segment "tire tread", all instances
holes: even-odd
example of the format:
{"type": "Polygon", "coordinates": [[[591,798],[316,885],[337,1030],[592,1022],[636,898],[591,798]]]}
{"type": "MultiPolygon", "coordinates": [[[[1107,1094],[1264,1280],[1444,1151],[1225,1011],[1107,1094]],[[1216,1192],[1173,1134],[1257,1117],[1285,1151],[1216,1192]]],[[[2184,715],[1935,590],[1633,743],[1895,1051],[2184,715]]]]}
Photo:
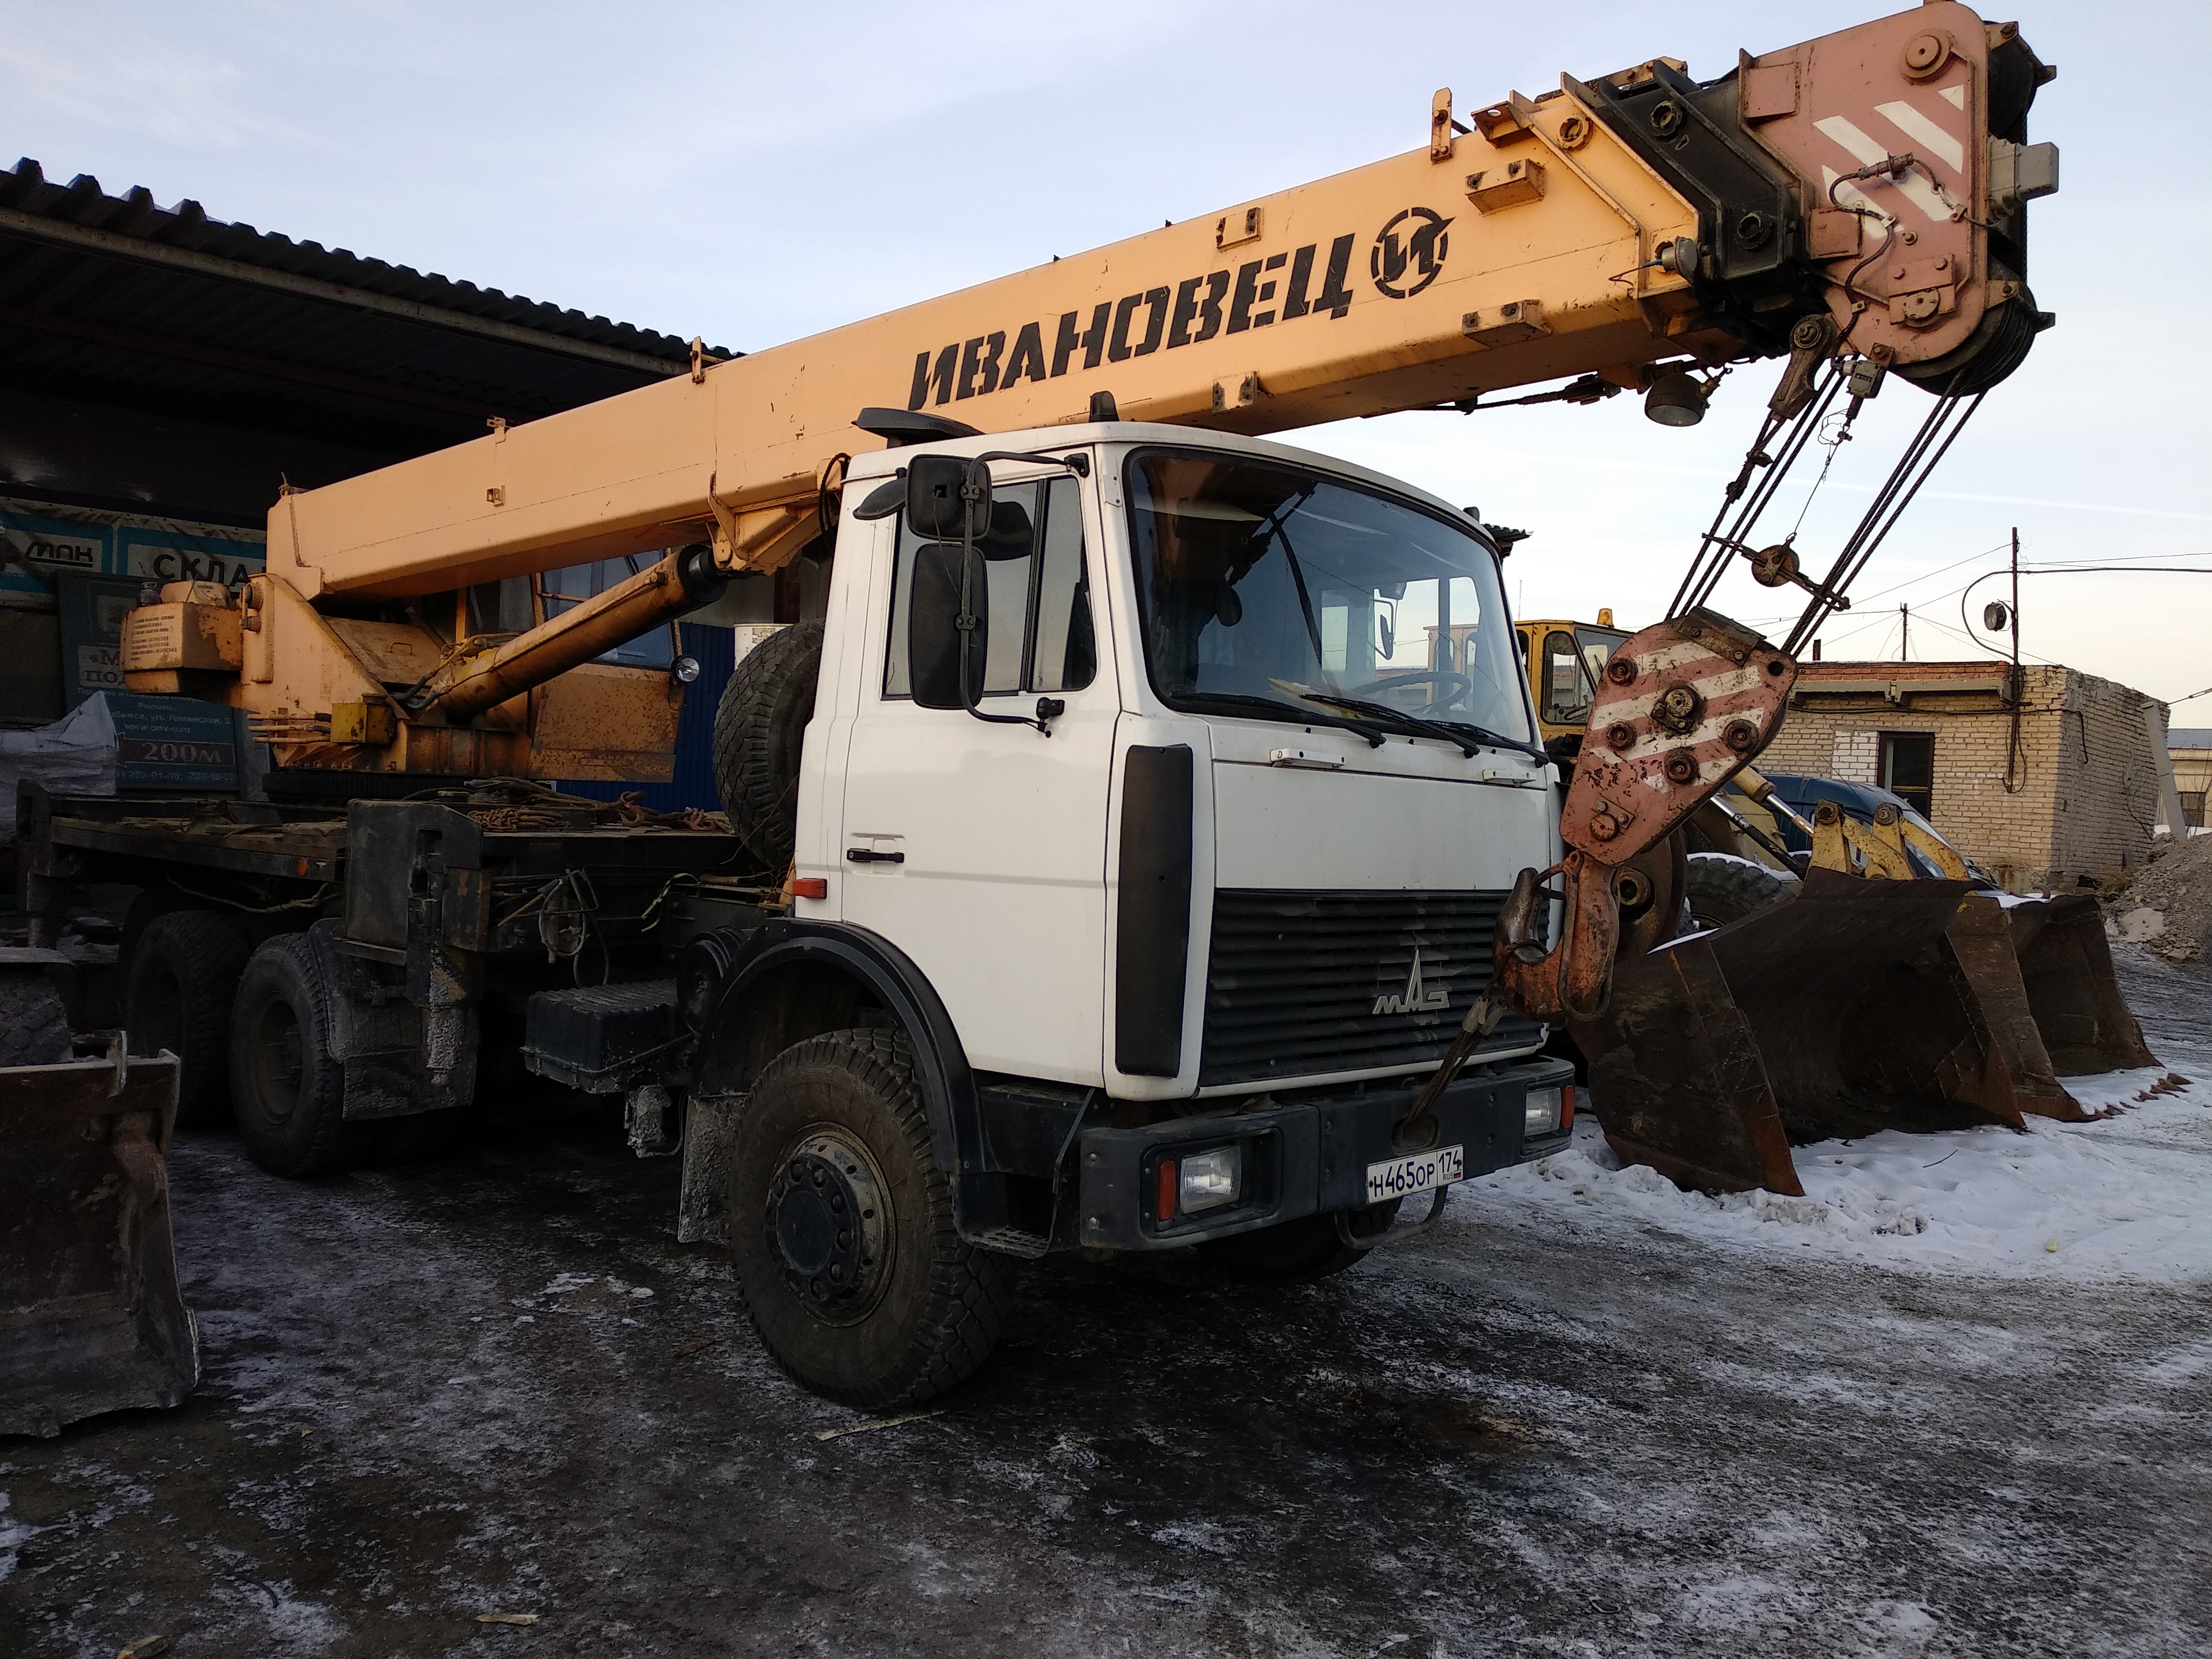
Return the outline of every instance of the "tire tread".
{"type": "Polygon", "coordinates": [[[812,711],[824,633],[823,623],[794,623],[757,644],[740,662],[726,685],[716,712],[712,744],[713,774],[732,829],[764,872],[780,877],[791,862],[795,844],[797,787],[804,733],[812,711]]]}
{"type": "MultiPolygon", "coordinates": [[[[949,1182],[933,1182],[927,1220],[929,1267],[924,1317],[899,1365],[870,1389],[858,1391],[831,1389],[800,1374],[775,1348],[740,1285],[747,1317],[780,1369],[807,1388],[857,1407],[878,1410],[914,1404],[948,1390],[976,1371],[995,1345],[1012,1310],[1014,1267],[1008,1259],[971,1245],[959,1236],[954,1222],[949,1182]]],[[[755,1098],[779,1077],[805,1067],[826,1065],[842,1069],[890,1104],[907,1152],[924,1168],[934,1167],[931,1135],[904,1034],[878,1027],[833,1031],[798,1043],[770,1060],[753,1086],[755,1098]]]]}
{"type": "Polygon", "coordinates": [[[279,934],[264,942],[247,963],[234,1007],[246,1011],[259,976],[295,975],[308,1006],[293,1007],[301,1026],[302,1042],[317,1061],[303,1068],[301,1100],[295,1111],[309,1114],[310,1128],[304,1143],[282,1147],[248,1121],[249,1081],[245,1073],[246,1050],[234,1027],[231,1056],[234,1100],[242,1138],[255,1162],[273,1174],[298,1179],[337,1174],[356,1166],[374,1151],[378,1124],[344,1119],[343,1113],[343,1069],[330,1053],[331,1013],[333,994],[307,933],[279,934]]]}

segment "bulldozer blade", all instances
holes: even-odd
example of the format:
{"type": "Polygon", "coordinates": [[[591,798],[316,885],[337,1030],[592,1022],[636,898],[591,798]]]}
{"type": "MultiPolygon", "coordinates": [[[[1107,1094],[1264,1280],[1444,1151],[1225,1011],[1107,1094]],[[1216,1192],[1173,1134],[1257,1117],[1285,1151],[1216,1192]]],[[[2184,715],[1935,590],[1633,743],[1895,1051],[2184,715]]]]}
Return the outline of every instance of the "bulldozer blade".
{"type": "Polygon", "coordinates": [[[1697,1189],[1802,1192],[1788,1146],[1895,1128],[1929,1131],[1994,1121],[2021,1128],[2023,1112],[2079,1116],[2037,1043],[1995,903],[1968,903],[1966,884],[1933,880],[1875,881],[1811,870],[1796,899],[1618,965],[1612,1006],[1571,1029],[1589,1062],[1591,1103],[1616,1152],[1697,1189]]]}
{"type": "Polygon", "coordinates": [[[198,1379],[198,1331],[177,1284],[165,1165],[176,1110],[179,1064],[174,1056],[128,1057],[118,1042],[106,1058],[0,1068],[0,1434],[54,1435],[71,1421],[117,1408],[176,1405],[198,1379]]]}
{"type": "Polygon", "coordinates": [[[2119,991],[2097,900],[2086,893],[2015,902],[2004,910],[2032,1017],[2057,1076],[2072,1076],[2159,1065],[2119,991]]]}

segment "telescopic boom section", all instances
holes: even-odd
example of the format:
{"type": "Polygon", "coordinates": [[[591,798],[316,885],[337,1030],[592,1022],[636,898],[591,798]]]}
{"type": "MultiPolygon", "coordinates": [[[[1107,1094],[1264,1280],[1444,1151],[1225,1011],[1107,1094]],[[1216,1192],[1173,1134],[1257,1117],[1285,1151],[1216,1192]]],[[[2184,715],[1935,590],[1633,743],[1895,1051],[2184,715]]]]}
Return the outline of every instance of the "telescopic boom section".
{"type": "Polygon", "coordinates": [[[270,517],[269,572],[301,594],[417,595],[708,538],[723,572],[778,568],[818,532],[821,489],[838,453],[876,444],[851,424],[862,407],[903,404],[994,432],[1086,420],[1097,393],[1109,392],[1120,416],[1260,434],[1351,416],[1456,403],[1557,378],[1594,376],[1571,396],[1648,384],[1656,362],[1700,366],[1789,351],[1793,325],[1821,318],[1816,355],[1863,355],[1942,391],[1981,389],[2015,367],[2039,322],[2025,290],[2023,203],[2056,186],[2056,154],[2025,145],[2025,111],[2047,71],[2008,25],[1986,25],[1966,6],[1939,3],[1754,58],[1704,84],[1668,59],[1453,117],[1449,91],[1437,93],[1423,146],[1366,167],[520,427],[278,502],[270,517]]]}

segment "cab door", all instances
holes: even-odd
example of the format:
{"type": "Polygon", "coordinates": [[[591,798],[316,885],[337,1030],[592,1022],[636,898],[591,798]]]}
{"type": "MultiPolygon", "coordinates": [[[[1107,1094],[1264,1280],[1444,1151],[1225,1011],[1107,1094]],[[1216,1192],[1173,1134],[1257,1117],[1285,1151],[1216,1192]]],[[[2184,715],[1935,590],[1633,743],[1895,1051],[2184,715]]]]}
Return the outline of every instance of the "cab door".
{"type": "Polygon", "coordinates": [[[872,636],[847,750],[839,868],[832,877],[843,920],[885,937],[921,967],[953,1018],[973,1067],[1092,1085],[1102,1080],[1107,807],[1118,701],[1114,674],[1101,668],[1106,582],[1091,506],[1079,479],[1061,472],[994,485],[994,520],[984,550],[988,629],[982,708],[990,714],[1036,716],[1041,697],[1064,704],[1042,732],[1028,726],[984,722],[963,709],[922,708],[908,695],[908,596],[918,538],[902,523],[892,557],[878,556],[869,612],[872,636]]]}

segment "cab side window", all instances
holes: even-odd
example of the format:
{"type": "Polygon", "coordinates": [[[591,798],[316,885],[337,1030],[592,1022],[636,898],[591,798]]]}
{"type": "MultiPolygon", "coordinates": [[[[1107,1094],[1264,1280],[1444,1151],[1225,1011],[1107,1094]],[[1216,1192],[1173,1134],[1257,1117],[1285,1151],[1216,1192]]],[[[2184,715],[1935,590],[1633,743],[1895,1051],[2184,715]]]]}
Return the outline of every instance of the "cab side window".
{"type": "Polygon", "coordinates": [[[1591,700],[1591,687],[1587,671],[1572,634],[1553,629],[1546,635],[1543,660],[1543,719],[1549,723],[1570,725],[1587,720],[1591,700]]]}
{"type": "MultiPolygon", "coordinates": [[[[989,617],[984,696],[1080,690],[1096,676],[1096,654],[1079,489],[1076,480],[1066,477],[995,489],[990,532],[980,542],[986,586],[981,611],[989,617]]],[[[909,696],[908,605],[915,552],[923,543],[901,519],[884,689],[885,698],[909,696]]]]}

